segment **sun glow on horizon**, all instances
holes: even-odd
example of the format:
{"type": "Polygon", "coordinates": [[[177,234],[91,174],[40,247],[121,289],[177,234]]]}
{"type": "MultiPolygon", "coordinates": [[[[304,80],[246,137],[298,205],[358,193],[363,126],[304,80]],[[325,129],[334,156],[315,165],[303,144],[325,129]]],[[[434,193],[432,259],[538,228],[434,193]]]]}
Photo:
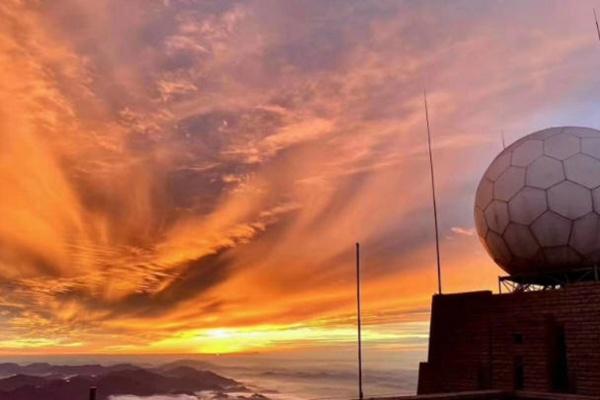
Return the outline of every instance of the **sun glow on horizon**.
{"type": "MultiPolygon", "coordinates": [[[[356,328],[330,328],[324,327],[290,326],[281,327],[275,326],[258,326],[249,328],[228,328],[190,331],[153,343],[149,346],[150,350],[161,351],[179,351],[184,348],[197,353],[212,354],[218,354],[237,353],[260,350],[321,345],[326,344],[332,345],[356,342],[356,328]]],[[[427,336],[426,330],[420,334],[406,334],[387,332],[381,332],[371,329],[364,329],[362,335],[364,342],[397,342],[408,339],[426,340],[427,336]]]]}

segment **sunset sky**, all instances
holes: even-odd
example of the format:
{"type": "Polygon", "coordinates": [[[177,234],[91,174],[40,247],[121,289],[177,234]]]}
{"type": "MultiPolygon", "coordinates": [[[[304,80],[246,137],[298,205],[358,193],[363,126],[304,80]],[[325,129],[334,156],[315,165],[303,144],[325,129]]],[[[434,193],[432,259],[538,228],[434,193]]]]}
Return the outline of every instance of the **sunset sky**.
{"type": "Polygon", "coordinates": [[[474,232],[472,211],[475,187],[486,166],[501,148],[502,130],[508,143],[534,130],[557,125],[600,126],[600,47],[591,10],[599,1],[382,1],[1,0],[0,11],[0,353],[222,353],[329,347],[354,341],[354,241],[362,242],[365,338],[370,344],[396,350],[426,347],[429,303],[436,288],[434,246],[422,92],[428,89],[439,198],[443,282],[446,292],[494,288],[500,271],[489,259],[474,232]]]}

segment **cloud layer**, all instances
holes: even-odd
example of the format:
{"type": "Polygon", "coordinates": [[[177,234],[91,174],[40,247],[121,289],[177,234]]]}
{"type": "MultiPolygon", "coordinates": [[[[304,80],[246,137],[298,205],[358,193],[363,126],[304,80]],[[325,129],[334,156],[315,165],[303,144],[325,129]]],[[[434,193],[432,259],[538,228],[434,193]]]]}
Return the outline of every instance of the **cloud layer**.
{"type": "Polygon", "coordinates": [[[452,291],[492,287],[499,272],[486,257],[473,232],[472,209],[474,187],[486,165],[500,148],[501,131],[511,141],[533,130],[559,124],[600,126],[595,108],[600,55],[590,15],[592,3],[493,1],[483,3],[304,1],[105,1],[64,0],[53,2],[10,0],[0,3],[0,229],[0,346],[2,351],[108,352],[117,351],[228,351],[227,343],[246,343],[238,351],[351,340],[345,329],[353,323],[353,243],[360,240],[364,249],[365,318],[374,342],[418,346],[424,343],[429,295],[436,290],[422,92],[428,88],[440,206],[445,288],[452,291]]]}

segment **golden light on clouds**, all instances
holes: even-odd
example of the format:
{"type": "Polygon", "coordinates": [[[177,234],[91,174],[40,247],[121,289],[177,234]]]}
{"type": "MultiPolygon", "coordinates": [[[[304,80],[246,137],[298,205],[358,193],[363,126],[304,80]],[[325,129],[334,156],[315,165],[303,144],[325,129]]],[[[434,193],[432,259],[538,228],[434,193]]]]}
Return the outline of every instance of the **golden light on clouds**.
{"type": "Polygon", "coordinates": [[[448,7],[432,2],[249,2],[69,0],[54,2],[8,0],[0,3],[0,315],[0,352],[192,352],[229,353],[352,343],[354,336],[353,242],[360,241],[364,249],[365,337],[368,343],[411,348],[425,345],[429,299],[436,287],[421,93],[424,85],[429,90],[439,187],[445,288],[451,291],[493,287],[497,273],[473,234],[472,206],[474,189],[483,169],[500,148],[500,130],[511,140],[537,128],[567,124],[598,126],[593,88],[598,85],[598,51],[584,3],[560,3],[543,7],[511,1],[448,7]]]}
{"type": "MultiPolygon", "coordinates": [[[[238,329],[231,328],[211,329],[185,332],[169,338],[150,344],[150,350],[175,353],[187,350],[199,353],[218,354],[264,350],[293,346],[314,345],[318,343],[330,345],[352,343],[356,342],[356,329],[351,328],[298,326],[260,326],[238,329]]],[[[396,341],[408,338],[398,333],[389,333],[364,330],[363,335],[365,342],[376,341],[396,341]]],[[[416,335],[409,338],[426,339],[425,335],[416,335]]]]}

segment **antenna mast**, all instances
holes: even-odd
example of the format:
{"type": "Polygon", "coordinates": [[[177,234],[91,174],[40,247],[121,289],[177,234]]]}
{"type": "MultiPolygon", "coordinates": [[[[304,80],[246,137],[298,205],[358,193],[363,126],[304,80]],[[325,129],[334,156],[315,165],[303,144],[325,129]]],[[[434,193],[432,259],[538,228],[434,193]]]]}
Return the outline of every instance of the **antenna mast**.
{"type": "Polygon", "coordinates": [[[438,293],[442,295],[441,270],[439,236],[436,196],[435,185],[434,169],[432,152],[431,139],[429,116],[427,98],[427,94],[424,89],[424,103],[426,122],[427,129],[428,147],[431,180],[432,198],[434,221],[435,234],[436,254],[438,285],[438,293]]]}
{"type": "Polygon", "coordinates": [[[357,307],[357,319],[358,341],[358,381],[359,399],[363,400],[362,377],[362,349],[361,326],[361,305],[360,282],[360,245],[358,242],[355,244],[356,248],[356,285],[357,307]]]}
{"type": "Polygon", "coordinates": [[[593,11],[595,20],[595,23],[597,31],[599,42],[600,40],[600,27],[598,22],[598,18],[596,13],[596,9],[594,7],[593,11]]]}

